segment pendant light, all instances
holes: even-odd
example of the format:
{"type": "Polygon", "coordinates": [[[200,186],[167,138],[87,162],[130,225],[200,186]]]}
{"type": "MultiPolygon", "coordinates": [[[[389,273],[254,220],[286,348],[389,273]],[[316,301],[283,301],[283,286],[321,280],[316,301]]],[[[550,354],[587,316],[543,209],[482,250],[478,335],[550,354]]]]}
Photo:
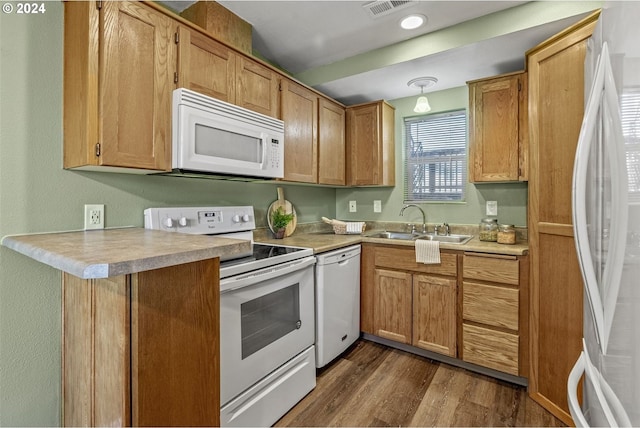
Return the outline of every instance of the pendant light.
{"type": "Polygon", "coordinates": [[[418,98],[416,104],[414,108],[414,112],[419,113],[425,113],[430,112],[431,108],[427,98],[423,92],[424,88],[428,88],[434,86],[437,82],[437,78],[433,77],[420,77],[410,80],[407,84],[408,86],[413,87],[419,87],[421,91],[421,94],[418,98]]]}

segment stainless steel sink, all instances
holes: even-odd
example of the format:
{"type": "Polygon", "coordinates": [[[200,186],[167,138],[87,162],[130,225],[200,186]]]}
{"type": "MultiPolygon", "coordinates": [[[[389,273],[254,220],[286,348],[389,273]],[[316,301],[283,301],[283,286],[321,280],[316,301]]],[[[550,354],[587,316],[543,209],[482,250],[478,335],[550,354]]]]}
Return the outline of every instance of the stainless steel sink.
{"type": "Polygon", "coordinates": [[[453,234],[449,235],[420,234],[404,232],[383,231],[366,235],[371,238],[405,240],[410,240],[423,239],[454,244],[465,244],[474,237],[471,235],[457,235],[453,234]]]}
{"type": "Polygon", "coordinates": [[[381,231],[383,232],[379,232],[372,234],[366,236],[373,238],[393,239],[408,240],[414,240],[420,235],[404,232],[381,231]]]}
{"type": "Polygon", "coordinates": [[[474,237],[471,235],[457,235],[453,234],[447,235],[436,235],[429,234],[425,235],[420,235],[415,239],[423,239],[442,242],[444,243],[459,244],[465,244],[474,237]]]}

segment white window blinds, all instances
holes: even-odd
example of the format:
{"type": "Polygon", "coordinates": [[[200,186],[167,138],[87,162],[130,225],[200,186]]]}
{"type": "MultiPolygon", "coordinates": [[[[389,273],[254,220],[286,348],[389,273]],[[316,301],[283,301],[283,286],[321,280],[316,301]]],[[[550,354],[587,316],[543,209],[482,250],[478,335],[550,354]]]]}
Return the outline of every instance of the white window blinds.
{"type": "Polygon", "coordinates": [[[405,202],[445,201],[463,201],[466,183],[467,151],[466,110],[459,110],[450,112],[405,119],[405,175],[404,198],[405,202]]]}
{"type": "Polygon", "coordinates": [[[621,110],[622,129],[625,142],[626,160],[628,183],[629,201],[635,204],[640,203],[640,89],[636,88],[626,88],[621,96],[620,104],[621,110]]]}

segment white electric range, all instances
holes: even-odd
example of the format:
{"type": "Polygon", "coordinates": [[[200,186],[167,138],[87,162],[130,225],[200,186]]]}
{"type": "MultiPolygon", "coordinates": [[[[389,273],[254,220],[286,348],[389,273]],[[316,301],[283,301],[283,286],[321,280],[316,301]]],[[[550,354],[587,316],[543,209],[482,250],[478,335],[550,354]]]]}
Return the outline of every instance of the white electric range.
{"type": "Polygon", "coordinates": [[[253,206],[233,206],[229,207],[185,207],[151,208],[144,211],[145,228],[175,233],[184,233],[251,240],[253,251],[228,258],[221,258],[220,277],[220,334],[221,426],[271,426],[302,398],[315,387],[315,347],[314,266],[316,262],[312,249],[288,246],[253,243],[253,231],[256,227],[253,206]]]}

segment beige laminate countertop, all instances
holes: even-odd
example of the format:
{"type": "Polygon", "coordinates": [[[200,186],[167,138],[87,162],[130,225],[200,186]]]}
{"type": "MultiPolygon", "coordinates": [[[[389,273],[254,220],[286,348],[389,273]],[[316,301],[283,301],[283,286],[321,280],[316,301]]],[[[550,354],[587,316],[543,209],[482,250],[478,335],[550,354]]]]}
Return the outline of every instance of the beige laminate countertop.
{"type": "Polygon", "coordinates": [[[199,235],[193,235],[135,228],[114,229],[6,236],[2,240],[2,245],[55,268],[84,279],[103,278],[155,269],[224,256],[229,256],[250,250],[251,241],[199,235]]]}
{"type": "MultiPolygon", "coordinates": [[[[378,238],[371,238],[366,235],[377,233],[375,231],[367,231],[362,235],[336,235],[330,232],[316,232],[295,234],[289,237],[281,239],[269,238],[256,238],[256,242],[304,247],[313,249],[316,254],[329,251],[343,247],[363,243],[369,243],[415,247],[414,241],[378,238]]],[[[524,255],[528,254],[528,242],[518,242],[513,245],[497,244],[499,243],[480,241],[476,236],[467,243],[462,245],[458,244],[440,243],[440,249],[510,255],[524,255]]]]}

